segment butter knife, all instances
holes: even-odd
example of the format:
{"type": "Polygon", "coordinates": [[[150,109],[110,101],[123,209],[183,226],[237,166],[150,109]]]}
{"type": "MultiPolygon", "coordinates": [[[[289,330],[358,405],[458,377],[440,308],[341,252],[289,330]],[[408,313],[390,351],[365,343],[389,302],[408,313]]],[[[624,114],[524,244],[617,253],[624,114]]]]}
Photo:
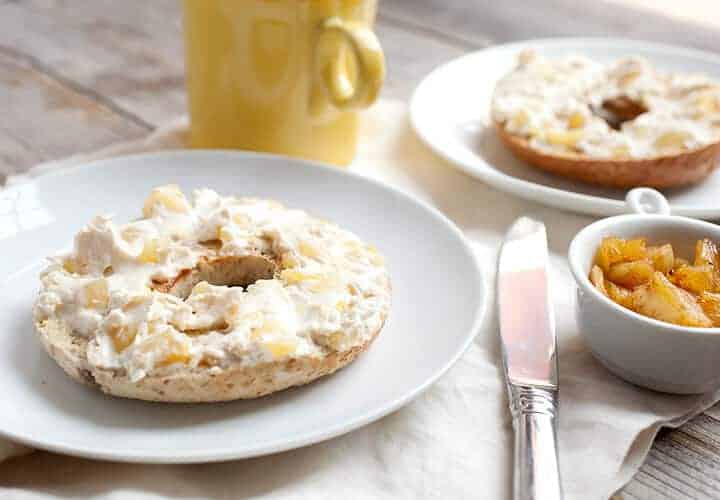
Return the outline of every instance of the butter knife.
{"type": "Polygon", "coordinates": [[[555,326],[549,286],[549,262],[545,224],[523,216],[513,224],[507,234],[500,252],[497,283],[499,320],[503,362],[515,435],[513,492],[515,500],[553,500],[562,498],[556,433],[558,413],[558,375],[555,326]]]}

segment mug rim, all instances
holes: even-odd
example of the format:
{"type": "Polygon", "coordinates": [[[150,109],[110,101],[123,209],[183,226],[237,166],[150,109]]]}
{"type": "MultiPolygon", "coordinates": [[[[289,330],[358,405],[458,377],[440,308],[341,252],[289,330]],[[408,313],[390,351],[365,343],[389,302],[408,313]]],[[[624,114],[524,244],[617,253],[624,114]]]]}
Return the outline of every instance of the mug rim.
{"type": "Polygon", "coordinates": [[[655,330],[674,335],[682,334],[690,336],[704,335],[715,336],[720,336],[720,327],[694,327],[678,325],[642,315],[618,304],[603,294],[589,281],[589,270],[585,272],[582,265],[579,261],[579,253],[590,244],[589,240],[596,236],[598,232],[609,227],[622,223],[649,221],[686,224],[699,229],[707,229],[720,235],[720,227],[708,222],[680,216],[670,215],[642,214],[626,214],[602,219],[591,224],[582,229],[573,237],[568,250],[568,262],[577,286],[583,291],[601,304],[620,314],[628,321],[638,322],[655,328],[655,330]]]}

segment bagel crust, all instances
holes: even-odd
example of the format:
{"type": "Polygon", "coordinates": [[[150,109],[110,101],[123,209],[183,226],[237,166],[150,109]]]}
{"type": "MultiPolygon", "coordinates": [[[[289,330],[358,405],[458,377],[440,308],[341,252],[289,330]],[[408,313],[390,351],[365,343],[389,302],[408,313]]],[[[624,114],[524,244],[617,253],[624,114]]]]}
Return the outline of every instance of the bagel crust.
{"type": "Polygon", "coordinates": [[[712,143],[701,148],[669,155],[643,159],[625,158],[611,159],[597,158],[569,152],[559,153],[543,151],[532,147],[528,139],[508,132],[502,123],[496,122],[495,127],[499,137],[505,145],[514,155],[535,167],[549,173],[595,185],[617,188],[650,187],[659,189],[692,185],[703,180],[717,168],[720,154],[720,142],[712,143]]]}
{"type": "Polygon", "coordinates": [[[87,341],[72,334],[61,322],[44,320],[34,324],[44,347],[49,354],[71,378],[80,383],[98,389],[107,394],[114,396],[148,401],[178,403],[205,403],[257,398],[289,388],[304,385],[324,376],[329,375],[351,363],[362,353],[368,349],[379,333],[379,328],[369,340],[344,351],[330,352],[322,358],[310,357],[295,357],[261,364],[249,367],[238,365],[218,370],[198,368],[172,373],[157,373],[134,382],[124,373],[112,370],[98,369],[89,365],[86,357],[87,341]]]}
{"type": "Polygon", "coordinates": [[[73,252],[53,259],[42,275],[42,288],[34,309],[34,323],[41,343],[52,358],[74,380],[114,396],[161,402],[213,402],[255,398],[312,382],[347,365],[368,349],[382,328],[388,314],[391,288],[381,255],[347,231],[297,210],[289,210],[275,201],[222,197],[209,190],[196,190],[194,204],[190,204],[175,185],[155,189],[143,208],[144,219],[117,226],[106,218],[97,218],[77,235],[73,252]]]}
{"type": "Polygon", "coordinates": [[[720,83],[698,74],[663,73],[642,58],[631,57],[604,64],[578,55],[550,60],[529,50],[519,54],[517,66],[496,84],[492,101],[492,122],[502,142],[513,154],[536,168],[567,178],[605,187],[630,188],[641,186],[664,188],[685,186],[700,182],[716,168],[720,151],[720,83]]]}

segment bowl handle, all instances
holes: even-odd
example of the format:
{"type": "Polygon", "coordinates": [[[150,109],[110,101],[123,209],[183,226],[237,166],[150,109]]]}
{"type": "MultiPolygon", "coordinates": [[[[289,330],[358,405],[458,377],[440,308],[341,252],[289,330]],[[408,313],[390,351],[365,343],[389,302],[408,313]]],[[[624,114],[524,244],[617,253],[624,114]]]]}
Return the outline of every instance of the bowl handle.
{"type": "Polygon", "coordinates": [[[670,206],[667,200],[661,193],[654,189],[643,187],[633,189],[627,193],[625,200],[627,206],[632,213],[644,215],[644,214],[655,215],[668,215],[672,212],[670,206]]]}

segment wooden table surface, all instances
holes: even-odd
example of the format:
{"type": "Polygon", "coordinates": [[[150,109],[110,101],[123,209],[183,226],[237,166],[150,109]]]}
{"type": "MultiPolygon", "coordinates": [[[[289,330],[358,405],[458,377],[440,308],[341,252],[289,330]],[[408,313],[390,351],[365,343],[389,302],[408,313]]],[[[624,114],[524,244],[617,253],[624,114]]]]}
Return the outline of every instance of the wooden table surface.
{"type": "MultiPolygon", "coordinates": [[[[178,0],[0,0],[0,183],[6,175],[22,171],[39,162],[94,150],[116,142],[144,136],[157,126],[185,111],[181,23],[178,0]]],[[[531,0],[496,2],[491,0],[382,0],[377,28],[387,55],[389,71],[384,95],[407,99],[417,82],[437,65],[466,52],[497,43],[528,38],[576,35],[622,36],[674,43],[716,51],[720,50],[720,32],[704,23],[696,25],[595,0],[531,0]]],[[[639,473],[617,498],[720,498],[720,421],[703,414],[677,430],[662,432],[639,473]]]]}

